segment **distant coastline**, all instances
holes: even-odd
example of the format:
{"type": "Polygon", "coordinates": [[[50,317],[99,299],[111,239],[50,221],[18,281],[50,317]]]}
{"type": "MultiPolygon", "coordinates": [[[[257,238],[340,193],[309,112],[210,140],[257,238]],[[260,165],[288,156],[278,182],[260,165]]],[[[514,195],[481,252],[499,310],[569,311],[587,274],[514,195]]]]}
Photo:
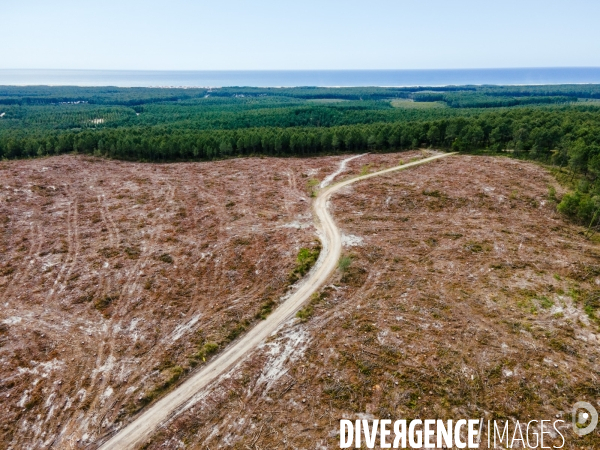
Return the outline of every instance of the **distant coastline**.
{"type": "Polygon", "coordinates": [[[565,68],[512,68],[490,69],[446,69],[424,70],[342,70],[298,71],[126,71],[104,70],[62,70],[0,69],[0,85],[98,86],[178,88],[244,86],[267,87],[290,87],[305,86],[328,87],[358,87],[367,86],[396,87],[419,86],[474,85],[545,85],[568,84],[600,84],[600,67],[567,67],[565,68]]]}

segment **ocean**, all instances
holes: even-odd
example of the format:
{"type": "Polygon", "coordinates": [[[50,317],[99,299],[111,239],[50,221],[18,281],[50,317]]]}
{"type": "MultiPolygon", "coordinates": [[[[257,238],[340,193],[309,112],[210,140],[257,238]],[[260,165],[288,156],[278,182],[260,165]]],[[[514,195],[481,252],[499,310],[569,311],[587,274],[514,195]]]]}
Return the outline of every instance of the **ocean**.
{"type": "Polygon", "coordinates": [[[428,86],[463,85],[514,85],[569,84],[600,83],[600,66],[587,68],[512,68],[490,69],[416,70],[329,70],[307,71],[123,71],[101,70],[26,70],[0,69],[0,85],[55,85],[139,87],[215,87],[238,86],[273,87],[315,86],[428,86]]]}

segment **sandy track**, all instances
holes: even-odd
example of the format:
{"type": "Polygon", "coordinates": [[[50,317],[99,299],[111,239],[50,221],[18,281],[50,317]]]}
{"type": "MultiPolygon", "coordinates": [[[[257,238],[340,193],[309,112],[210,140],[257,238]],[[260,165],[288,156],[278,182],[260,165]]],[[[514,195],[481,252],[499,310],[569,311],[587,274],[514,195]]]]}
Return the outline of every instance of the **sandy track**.
{"type": "Polygon", "coordinates": [[[119,449],[133,449],[143,444],[159,425],[166,420],[191,406],[190,401],[197,393],[235,365],[295,314],[310,297],[317,290],[324,284],[335,269],[341,254],[342,245],[341,234],[327,208],[330,197],[336,192],[352,183],[388,173],[427,163],[451,155],[451,153],[438,155],[347,180],[331,186],[320,192],[314,204],[315,213],[319,221],[323,250],[315,268],[310,275],[289,298],[266,319],[258,324],[241,339],[235,343],[184,382],[176,389],[157,402],[132,422],[100,446],[100,450],[119,449]]]}

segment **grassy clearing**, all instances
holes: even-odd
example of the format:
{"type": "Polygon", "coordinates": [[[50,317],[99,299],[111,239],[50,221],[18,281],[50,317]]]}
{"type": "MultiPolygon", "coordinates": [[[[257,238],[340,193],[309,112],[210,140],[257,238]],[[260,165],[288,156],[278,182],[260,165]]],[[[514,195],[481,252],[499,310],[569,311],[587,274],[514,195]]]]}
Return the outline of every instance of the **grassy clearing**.
{"type": "Polygon", "coordinates": [[[309,99],[305,101],[308,103],[325,104],[329,104],[343,102],[349,101],[347,99],[329,98],[324,98],[322,99],[309,99]]]}
{"type": "Polygon", "coordinates": [[[411,99],[395,99],[391,101],[391,105],[396,108],[413,109],[418,109],[447,108],[446,104],[442,102],[415,102],[411,99]]]}

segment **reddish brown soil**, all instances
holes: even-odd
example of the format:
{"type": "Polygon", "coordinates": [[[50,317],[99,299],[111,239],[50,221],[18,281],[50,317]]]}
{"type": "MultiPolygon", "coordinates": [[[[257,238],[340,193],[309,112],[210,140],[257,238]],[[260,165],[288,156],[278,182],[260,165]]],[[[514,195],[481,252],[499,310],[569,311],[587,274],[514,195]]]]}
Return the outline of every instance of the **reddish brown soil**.
{"type": "Polygon", "coordinates": [[[569,429],[569,411],[575,401],[585,400],[597,405],[600,393],[598,364],[600,336],[598,313],[585,313],[584,305],[594,305],[600,293],[600,247],[555,212],[555,204],[548,199],[548,186],[557,184],[544,169],[533,164],[487,157],[459,156],[359,183],[332,200],[332,211],[344,233],[362,238],[362,242],[345,250],[353,260],[347,269],[336,273],[304,316],[306,321],[293,320],[244,363],[214,385],[192,408],[157,433],[147,448],[237,448],[242,449],[339,448],[338,430],[340,418],[424,418],[555,419],[565,419],[566,448],[600,448],[598,432],[578,440],[569,429]]]}
{"type": "MultiPolygon", "coordinates": [[[[0,162],[0,409],[0,448],[81,448],[130,420],[136,412],[162,395],[207,358],[254,324],[285,294],[299,248],[313,245],[316,237],[310,209],[309,179],[320,180],[336,169],[342,157],[302,159],[239,159],[219,162],[159,165],[129,163],[74,156],[66,156],[28,161],[0,162]]],[[[368,162],[372,169],[397,164],[399,159],[415,155],[368,155],[348,165],[355,174],[368,162]]]]}

